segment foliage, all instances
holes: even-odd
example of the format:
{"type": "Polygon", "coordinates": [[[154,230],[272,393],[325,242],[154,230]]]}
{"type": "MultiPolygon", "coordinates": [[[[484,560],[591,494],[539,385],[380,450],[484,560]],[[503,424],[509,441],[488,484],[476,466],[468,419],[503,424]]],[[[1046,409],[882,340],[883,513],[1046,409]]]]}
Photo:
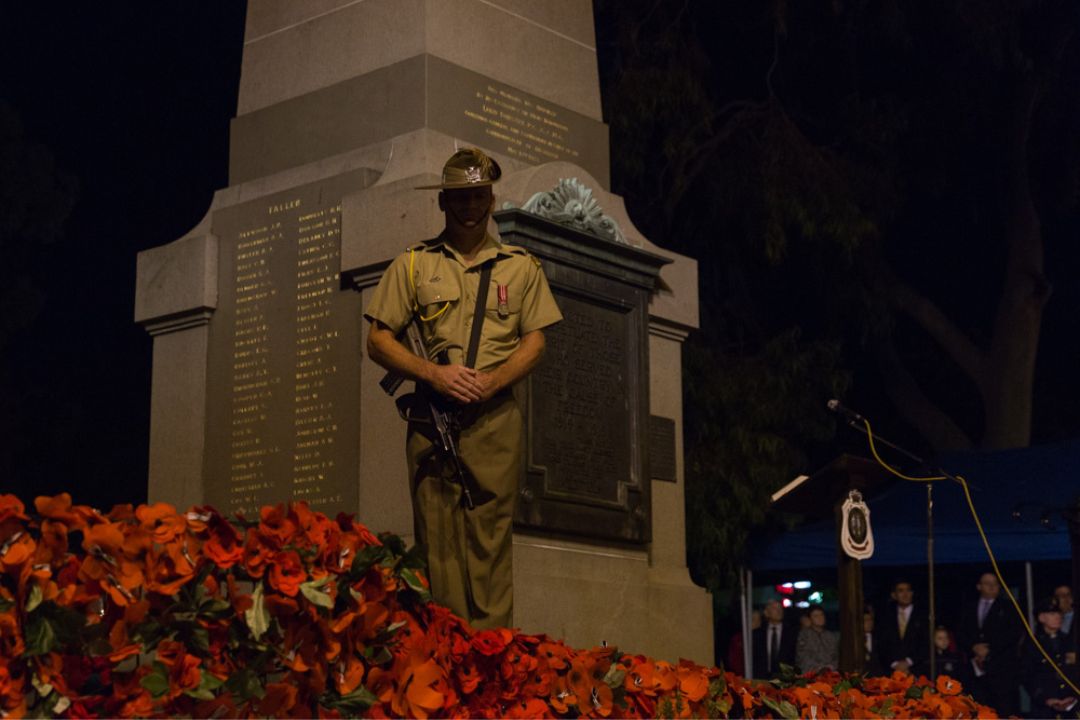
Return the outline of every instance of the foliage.
{"type": "Polygon", "coordinates": [[[596,0],[596,13],[604,111],[612,131],[612,190],[624,196],[634,222],[654,242],[698,259],[702,317],[684,353],[689,547],[692,571],[715,588],[745,556],[745,527],[761,521],[768,494],[796,474],[822,464],[835,452],[824,401],[848,390],[853,404],[874,417],[882,432],[923,453],[947,447],[1027,443],[1035,347],[1048,280],[1042,276],[1040,224],[1063,241],[1080,226],[1076,176],[1080,104],[1066,87],[1076,79],[1078,53],[1062,53],[1077,17],[1065,2],[979,3],[768,2],[690,3],[683,0],[596,0]],[[999,309],[1029,303],[1011,315],[999,309]]]}
{"type": "Polygon", "coordinates": [[[14,495],[0,495],[0,712],[4,717],[41,716],[74,717],[655,717],[872,716],[983,717],[993,715],[960,693],[960,685],[946,678],[933,687],[925,678],[793,677],[774,685],[750,682],[715,668],[619,653],[613,646],[578,651],[543,635],[527,635],[504,628],[477,630],[430,600],[425,579],[398,537],[374,535],[343,513],[334,521],[300,503],[262,508],[258,522],[229,521],[207,506],[180,513],[167,504],[117,506],[107,515],[62,496],[36,498],[34,518],[14,495]]]}

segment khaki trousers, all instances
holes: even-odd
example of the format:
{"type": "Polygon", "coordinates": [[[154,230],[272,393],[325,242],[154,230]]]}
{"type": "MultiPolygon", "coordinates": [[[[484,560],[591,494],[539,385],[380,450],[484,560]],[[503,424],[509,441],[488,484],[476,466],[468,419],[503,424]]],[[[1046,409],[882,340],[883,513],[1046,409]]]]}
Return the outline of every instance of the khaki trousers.
{"type": "Polygon", "coordinates": [[[522,415],[513,394],[505,392],[477,407],[466,409],[457,448],[465,466],[475,481],[473,494],[476,507],[467,511],[461,503],[461,488],[454,478],[451,464],[433,449],[430,426],[410,423],[407,446],[416,539],[426,552],[431,589],[435,601],[446,606],[478,628],[510,627],[512,623],[512,524],[522,462],[522,415]]]}

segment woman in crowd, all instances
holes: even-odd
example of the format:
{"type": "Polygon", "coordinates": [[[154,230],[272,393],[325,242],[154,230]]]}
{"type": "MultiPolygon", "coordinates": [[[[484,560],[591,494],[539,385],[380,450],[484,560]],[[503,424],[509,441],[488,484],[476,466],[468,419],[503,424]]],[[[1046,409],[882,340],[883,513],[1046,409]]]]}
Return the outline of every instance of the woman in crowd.
{"type": "Polygon", "coordinates": [[[819,607],[814,607],[809,611],[810,625],[801,629],[798,637],[796,649],[796,664],[802,672],[816,672],[829,669],[836,669],[838,665],[838,655],[839,639],[837,633],[825,629],[826,619],[824,611],[819,607]]]}

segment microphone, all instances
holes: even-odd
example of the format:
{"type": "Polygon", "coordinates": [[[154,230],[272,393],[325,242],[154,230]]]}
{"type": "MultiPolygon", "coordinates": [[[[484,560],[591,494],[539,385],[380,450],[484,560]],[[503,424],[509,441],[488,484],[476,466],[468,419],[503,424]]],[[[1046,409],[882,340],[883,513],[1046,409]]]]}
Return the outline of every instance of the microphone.
{"type": "Polygon", "coordinates": [[[832,398],[827,403],[828,409],[837,414],[844,416],[849,422],[853,422],[861,424],[865,423],[865,417],[841,404],[839,400],[832,398]]]}

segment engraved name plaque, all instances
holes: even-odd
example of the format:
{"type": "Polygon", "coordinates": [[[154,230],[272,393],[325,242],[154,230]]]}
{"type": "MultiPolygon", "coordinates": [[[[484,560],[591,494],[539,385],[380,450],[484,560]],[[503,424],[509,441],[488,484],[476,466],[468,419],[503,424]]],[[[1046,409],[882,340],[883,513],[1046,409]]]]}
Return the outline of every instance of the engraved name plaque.
{"type": "Polygon", "coordinates": [[[544,359],[531,378],[531,416],[541,420],[532,429],[531,462],[547,469],[547,492],[567,498],[618,506],[626,500],[618,495],[623,483],[631,474],[631,442],[626,421],[630,399],[626,382],[630,374],[629,337],[630,324],[626,309],[602,306],[561,293],[557,300],[565,320],[545,331],[547,346],[544,359]],[[558,422],[543,422],[544,418],[558,418],[558,422]]]}
{"type": "Polygon", "coordinates": [[[504,241],[523,246],[540,259],[565,320],[545,330],[546,350],[540,365],[518,390],[523,400],[526,422],[526,464],[515,521],[518,527],[636,543],[650,540],[648,371],[647,336],[649,297],[665,258],[568,227],[514,208],[494,213],[504,241]]]}
{"type": "Polygon", "coordinates": [[[213,216],[213,230],[219,239],[219,304],[211,322],[208,377],[208,413],[205,478],[205,501],[229,513],[239,511],[250,515],[263,505],[300,499],[327,513],[355,509],[359,391],[355,359],[359,354],[361,313],[358,294],[340,290],[341,196],[362,188],[371,178],[366,169],[218,211],[213,216]]]}

